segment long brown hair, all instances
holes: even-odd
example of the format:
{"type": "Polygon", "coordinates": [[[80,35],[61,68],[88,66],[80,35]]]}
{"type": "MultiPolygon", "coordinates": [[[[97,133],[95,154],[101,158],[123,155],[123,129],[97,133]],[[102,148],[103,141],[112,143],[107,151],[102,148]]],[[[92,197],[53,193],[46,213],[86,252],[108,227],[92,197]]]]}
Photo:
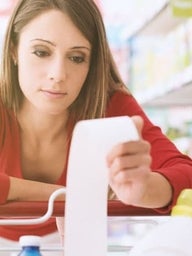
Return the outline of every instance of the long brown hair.
{"type": "Polygon", "coordinates": [[[100,12],[93,0],[20,0],[16,6],[9,21],[4,44],[1,72],[0,95],[2,101],[6,107],[16,112],[19,108],[23,99],[23,95],[19,86],[17,65],[15,65],[12,52],[16,49],[19,43],[19,38],[21,31],[29,22],[42,13],[52,9],[57,9],[68,15],[92,46],[92,50],[90,66],[86,80],[78,97],[74,103],[70,106],[70,118],[74,124],[78,121],[84,119],[100,118],[104,116],[108,99],[113,92],[118,89],[126,90],[113,60],[108,43],[102,17],[100,12]]]}

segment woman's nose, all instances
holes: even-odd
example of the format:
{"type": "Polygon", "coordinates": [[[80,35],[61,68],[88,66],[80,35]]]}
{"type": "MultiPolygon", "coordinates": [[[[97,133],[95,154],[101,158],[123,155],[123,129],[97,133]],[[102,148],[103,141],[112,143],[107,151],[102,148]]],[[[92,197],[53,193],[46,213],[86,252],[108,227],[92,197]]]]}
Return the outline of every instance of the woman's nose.
{"type": "Polygon", "coordinates": [[[60,60],[59,60],[52,62],[52,65],[50,65],[50,69],[49,71],[48,78],[54,82],[55,83],[59,83],[64,82],[64,81],[66,78],[66,74],[67,72],[66,67],[64,61],[60,60]]]}

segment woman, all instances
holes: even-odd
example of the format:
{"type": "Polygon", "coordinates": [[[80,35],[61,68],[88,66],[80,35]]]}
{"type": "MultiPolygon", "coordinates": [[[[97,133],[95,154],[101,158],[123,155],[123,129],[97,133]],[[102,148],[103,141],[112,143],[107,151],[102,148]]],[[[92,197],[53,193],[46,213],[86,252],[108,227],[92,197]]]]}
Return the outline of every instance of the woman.
{"type": "MultiPolygon", "coordinates": [[[[131,116],[141,116],[135,121],[141,134],[141,140],[124,143],[111,149],[106,159],[109,168],[110,198],[117,198],[126,204],[152,208],[157,208],[158,212],[165,211],[169,212],[181,190],[192,186],[192,161],[186,156],[181,154],[176,148],[162,133],[160,129],[151,123],[125,85],[119,75],[110,52],[101,15],[92,0],[21,0],[17,5],[8,24],[3,53],[0,92],[0,184],[1,190],[0,203],[16,200],[47,200],[52,192],[66,184],[66,171],[71,135],[74,126],[79,120],[126,115],[131,116]]],[[[37,226],[13,227],[0,227],[0,237],[17,241],[22,234],[35,234],[43,236],[50,234],[56,231],[55,219],[51,219],[47,222],[37,226]]]]}

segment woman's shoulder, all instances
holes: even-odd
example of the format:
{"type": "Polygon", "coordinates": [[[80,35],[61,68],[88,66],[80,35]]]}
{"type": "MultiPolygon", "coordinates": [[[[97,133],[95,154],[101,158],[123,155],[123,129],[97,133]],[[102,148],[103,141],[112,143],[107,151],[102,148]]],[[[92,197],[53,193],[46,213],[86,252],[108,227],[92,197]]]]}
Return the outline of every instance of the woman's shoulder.
{"type": "Polygon", "coordinates": [[[116,90],[110,98],[108,102],[106,114],[108,116],[129,115],[132,116],[138,114],[143,111],[137,101],[131,93],[122,90],[118,90],[117,92],[116,90]]]}

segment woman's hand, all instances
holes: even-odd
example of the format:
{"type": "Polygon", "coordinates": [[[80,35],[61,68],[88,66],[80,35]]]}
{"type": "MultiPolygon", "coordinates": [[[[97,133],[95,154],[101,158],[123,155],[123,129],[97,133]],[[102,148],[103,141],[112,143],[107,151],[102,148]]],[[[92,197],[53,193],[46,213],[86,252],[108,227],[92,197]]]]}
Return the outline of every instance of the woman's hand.
{"type": "Polygon", "coordinates": [[[143,124],[143,120],[139,117],[133,117],[133,121],[134,121],[140,135],[140,139],[136,141],[128,141],[128,142],[116,145],[107,156],[107,162],[109,169],[109,182],[112,189],[120,200],[126,204],[137,206],[150,207],[161,207],[167,204],[171,199],[172,192],[171,187],[169,183],[161,174],[157,173],[151,171],[151,165],[152,159],[150,153],[151,146],[148,141],[143,140],[141,136],[141,132],[143,124]],[[165,187],[165,194],[161,191],[165,187]],[[162,185],[164,187],[159,187],[162,185]]]}

